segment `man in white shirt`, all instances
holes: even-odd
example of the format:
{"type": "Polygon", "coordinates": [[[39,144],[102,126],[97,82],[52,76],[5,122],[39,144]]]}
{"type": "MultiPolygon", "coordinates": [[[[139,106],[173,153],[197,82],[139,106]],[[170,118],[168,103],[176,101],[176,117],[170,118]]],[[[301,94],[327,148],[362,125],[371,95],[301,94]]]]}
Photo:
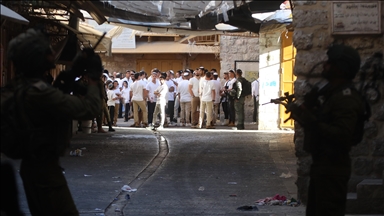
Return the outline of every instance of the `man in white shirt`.
{"type": "MultiPolygon", "coordinates": [[[[155,124],[157,119],[157,117],[160,113],[160,123],[158,128],[157,129],[159,130],[164,128],[164,124],[166,116],[165,112],[167,96],[168,90],[169,89],[165,81],[167,74],[165,73],[161,73],[160,78],[160,84],[154,92],[157,98],[156,104],[153,116],[153,121],[152,119],[153,124],[155,124]]],[[[152,129],[154,128],[152,124],[152,129]]]]}
{"type": "Polygon", "coordinates": [[[152,121],[157,99],[157,97],[154,93],[160,84],[161,83],[157,81],[157,73],[153,71],[151,75],[151,81],[146,85],[146,89],[148,93],[148,97],[146,98],[148,111],[148,120],[149,126],[152,126],[152,121]]]}
{"type": "Polygon", "coordinates": [[[213,104],[213,110],[212,125],[215,125],[218,118],[220,103],[220,96],[221,98],[219,91],[220,93],[221,88],[221,84],[219,80],[218,79],[218,73],[216,72],[213,73],[213,78],[212,82],[214,83],[215,91],[215,96],[214,100],[215,100],[213,104]]]}
{"type": "Polygon", "coordinates": [[[193,128],[196,128],[198,124],[199,118],[199,112],[198,110],[200,107],[199,87],[200,83],[200,70],[196,70],[194,73],[195,75],[189,81],[189,92],[191,96],[191,125],[192,123],[191,127],[193,128]]]}
{"type": "Polygon", "coordinates": [[[211,124],[212,120],[213,108],[213,104],[215,100],[216,97],[215,92],[215,88],[214,83],[211,79],[212,74],[210,73],[212,72],[206,72],[205,77],[206,82],[203,82],[202,84],[200,98],[201,102],[200,113],[198,128],[201,128],[203,123],[204,117],[206,111],[207,118],[206,125],[206,129],[214,129],[215,127],[211,124]]]}
{"type": "Polygon", "coordinates": [[[189,92],[189,79],[190,75],[189,70],[184,72],[183,76],[183,80],[179,82],[178,87],[178,97],[180,101],[180,106],[181,108],[180,115],[182,126],[186,126],[190,127],[191,126],[190,122],[191,112],[191,96],[189,92]]]}
{"type": "Polygon", "coordinates": [[[139,108],[140,108],[143,114],[143,126],[146,127],[148,126],[148,119],[146,104],[144,98],[147,98],[147,92],[144,85],[143,84],[139,79],[140,74],[136,72],[135,77],[135,81],[132,85],[130,90],[131,94],[131,99],[133,107],[134,113],[134,125],[131,125],[135,127],[140,127],[139,112],[139,108]]]}
{"type": "Polygon", "coordinates": [[[258,121],[258,116],[259,98],[259,78],[258,78],[251,83],[252,95],[254,106],[253,116],[253,120],[252,124],[256,124],[258,121]]]}
{"type": "Polygon", "coordinates": [[[170,120],[170,123],[171,125],[174,119],[174,107],[176,92],[176,87],[175,82],[176,81],[172,80],[173,76],[173,72],[169,71],[165,74],[167,74],[166,81],[166,83],[169,89],[168,90],[167,103],[166,110],[169,116],[170,120]]]}
{"type": "Polygon", "coordinates": [[[225,71],[224,74],[221,91],[220,90],[221,96],[221,101],[222,107],[224,114],[224,121],[222,125],[227,126],[229,123],[229,106],[228,102],[229,98],[228,92],[229,84],[229,72],[225,71]]]}
{"type": "MultiPolygon", "coordinates": [[[[235,98],[236,97],[228,95],[229,101],[228,99],[229,107],[229,122],[228,126],[231,127],[235,127],[235,112],[236,114],[235,107],[235,98]]],[[[235,73],[233,70],[229,70],[229,76],[228,89],[228,93],[229,91],[230,93],[234,86],[235,81],[236,83],[236,78],[235,73]]]]}

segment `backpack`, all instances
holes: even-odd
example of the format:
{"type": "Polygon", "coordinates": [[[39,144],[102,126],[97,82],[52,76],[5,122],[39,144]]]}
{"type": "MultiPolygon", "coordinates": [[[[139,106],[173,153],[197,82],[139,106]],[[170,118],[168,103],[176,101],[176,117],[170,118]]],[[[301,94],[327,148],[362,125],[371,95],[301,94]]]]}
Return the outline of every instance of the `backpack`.
{"type": "Polygon", "coordinates": [[[240,81],[242,85],[242,91],[241,96],[245,96],[244,97],[252,94],[252,91],[251,82],[250,82],[246,79],[242,77],[241,81],[240,81]]]}
{"type": "Polygon", "coordinates": [[[30,128],[33,128],[27,115],[25,111],[25,107],[23,103],[26,93],[30,86],[28,84],[24,84],[14,87],[8,86],[1,89],[1,149],[0,151],[8,157],[14,159],[20,159],[29,152],[27,146],[31,137],[31,132],[30,128]]]}

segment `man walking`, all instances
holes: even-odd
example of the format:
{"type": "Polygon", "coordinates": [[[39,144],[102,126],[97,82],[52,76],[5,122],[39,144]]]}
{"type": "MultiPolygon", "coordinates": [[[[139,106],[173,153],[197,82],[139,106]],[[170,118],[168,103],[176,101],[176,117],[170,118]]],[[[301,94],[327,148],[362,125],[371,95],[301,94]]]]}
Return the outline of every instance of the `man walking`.
{"type": "Polygon", "coordinates": [[[131,93],[131,99],[133,106],[134,118],[134,122],[133,127],[140,127],[139,112],[139,108],[140,108],[143,114],[143,126],[146,127],[148,126],[148,120],[146,104],[144,98],[147,98],[147,92],[144,85],[144,82],[140,81],[139,79],[140,73],[135,73],[135,80],[131,87],[130,91],[131,93]]]}
{"type": "Polygon", "coordinates": [[[196,128],[199,121],[199,112],[198,110],[200,107],[199,87],[200,83],[200,70],[196,70],[195,72],[195,76],[189,80],[189,92],[191,96],[191,115],[192,123],[191,127],[194,128],[196,128]]]}

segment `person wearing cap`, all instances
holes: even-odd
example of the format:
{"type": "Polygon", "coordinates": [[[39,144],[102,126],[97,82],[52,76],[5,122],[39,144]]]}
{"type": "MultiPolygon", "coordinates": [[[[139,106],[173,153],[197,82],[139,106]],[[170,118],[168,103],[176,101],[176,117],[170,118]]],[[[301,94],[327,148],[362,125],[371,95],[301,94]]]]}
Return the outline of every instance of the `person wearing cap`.
{"type": "Polygon", "coordinates": [[[243,130],[245,129],[244,124],[245,113],[244,109],[245,97],[243,90],[243,84],[245,79],[242,75],[242,71],[241,69],[237,69],[236,72],[236,78],[237,80],[232,88],[237,91],[235,91],[235,105],[234,103],[237,119],[237,123],[236,128],[232,128],[238,130],[243,130]]]}
{"type": "Polygon", "coordinates": [[[304,103],[291,103],[286,105],[287,111],[291,112],[291,116],[304,130],[304,150],[310,154],[312,158],[312,163],[310,169],[310,176],[308,192],[308,200],[306,208],[306,215],[312,215],[316,216],[325,215],[345,215],[346,201],[348,187],[348,183],[351,173],[351,159],[349,153],[353,145],[361,141],[364,130],[364,109],[364,103],[361,95],[356,89],[354,85],[353,80],[360,69],[360,55],[354,48],[344,45],[334,45],[327,50],[328,59],[323,65],[322,77],[328,82],[327,86],[319,90],[315,89],[304,97],[304,103]]]}
{"type": "Polygon", "coordinates": [[[212,75],[210,71],[205,74],[205,78],[206,82],[202,82],[200,97],[201,101],[200,111],[199,122],[197,128],[202,128],[205,115],[205,113],[207,117],[206,120],[206,129],[212,129],[216,128],[212,125],[213,108],[213,104],[215,101],[216,96],[215,93],[215,87],[213,81],[212,82],[211,77],[212,75]]]}
{"type": "Polygon", "coordinates": [[[198,124],[199,120],[199,114],[200,114],[198,110],[200,107],[199,87],[200,83],[200,70],[195,70],[194,73],[194,77],[192,77],[189,81],[189,92],[191,96],[191,126],[192,128],[196,128],[198,124]]]}
{"type": "Polygon", "coordinates": [[[140,73],[135,73],[134,78],[135,76],[135,80],[134,82],[131,86],[130,93],[134,116],[134,124],[130,126],[135,127],[140,127],[141,121],[140,123],[139,112],[139,107],[142,113],[143,122],[142,122],[144,127],[148,127],[148,120],[147,109],[146,105],[145,98],[147,98],[147,94],[146,87],[142,81],[140,81],[139,76],[140,78],[140,73]]]}
{"type": "MultiPolygon", "coordinates": [[[[235,97],[229,94],[228,96],[229,114],[229,122],[227,126],[231,127],[235,127],[235,123],[236,117],[235,118],[236,113],[235,108],[235,97]]],[[[228,93],[231,92],[234,86],[234,84],[236,81],[236,76],[234,71],[233,70],[229,70],[229,75],[228,90],[227,88],[228,93]]]]}
{"type": "Polygon", "coordinates": [[[213,78],[212,82],[214,83],[215,91],[215,97],[213,105],[213,110],[212,125],[215,125],[217,120],[221,119],[218,117],[219,115],[220,97],[221,98],[220,92],[221,88],[221,84],[219,80],[218,79],[218,74],[217,72],[213,72],[213,78]]]}
{"type": "Polygon", "coordinates": [[[225,71],[223,77],[224,75],[223,80],[222,87],[220,91],[221,98],[220,100],[221,102],[224,115],[224,121],[222,124],[222,125],[227,126],[229,123],[229,106],[228,102],[229,98],[228,92],[229,84],[229,72],[227,71],[225,71]]]}
{"type": "Polygon", "coordinates": [[[189,81],[190,73],[186,70],[183,75],[183,80],[179,82],[178,89],[178,97],[180,101],[180,105],[181,109],[180,114],[180,123],[184,126],[190,127],[191,126],[190,122],[191,114],[191,96],[189,92],[189,81]]]}
{"type": "Polygon", "coordinates": [[[146,97],[148,112],[148,122],[149,126],[152,126],[152,123],[154,111],[156,105],[157,97],[154,93],[160,84],[160,81],[157,80],[157,73],[154,71],[152,71],[152,74],[150,80],[146,86],[147,94],[147,99],[146,97]]]}
{"type": "Polygon", "coordinates": [[[164,127],[166,117],[166,113],[165,113],[168,89],[169,89],[166,83],[166,80],[167,74],[162,72],[159,78],[160,84],[154,92],[154,95],[155,93],[157,99],[155,108],[153,116],[153,121],[152,119],[153,124],[150,129],[154,129],[154,125],[157,121],[157,117],[160,113],[160,122],[158,127],[156,128],[159,130],[163,129],[164,127]]]}
{"type": "Polygon", "coordinates": [[[108,97],[107,102],[109,113],[109,118],[110,116],[109,122],[113,124],[114,120],[115,112],[115,101],[118,100],[119,100],[119,98],[116,94],[114,89],[114,85],[113,82],[111,82],[108,84],[107,99],[108,97]]]}
{"type": "Polygon", "coordinates": [[[170,121],[169,119],[170,123],[166,121],[166,126],[169,125],[173,125],[177,123],[175,122],[174,121],[174,111],[176,92],[176,85],[174,79],[173,81],[174,73],[172,70],[168,70],[170,71],[167,71],[166,83],[169,89],[168,88],[167,104],[166,109],[166,113],[168,114],[170,121]]]}

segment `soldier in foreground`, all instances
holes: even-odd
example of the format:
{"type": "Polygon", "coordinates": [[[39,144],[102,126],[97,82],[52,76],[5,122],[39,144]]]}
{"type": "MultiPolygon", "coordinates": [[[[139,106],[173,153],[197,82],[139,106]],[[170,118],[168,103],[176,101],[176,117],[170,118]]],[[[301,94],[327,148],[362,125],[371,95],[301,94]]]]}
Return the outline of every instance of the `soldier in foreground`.
{"type": "Polygon", "coordinates": [[[355,88],[352,81],[358,72],[360,67],[360,57],[357,51],[351,47],[343,45],[333,45],[327,52],[328,59],[324,64],[324,69],[321,76],[328,81],[328,85],[319,91],[314,91],[310,94],[306,94],[304,102],[300,105],[296,103],[291,103],[286,106],[287,110],[291,112],[291,117],[299,123],[304,129],[304,150],[311,154],[313,161],[310,171],[310,180],[308,192],[308,200],[306,212],[306,216],[341,216],[345,214],[347,190],[348,182],[351,174],[351,160],[349,154],[351,147],[361,141],[362,137],[364,121],[361,121],[364,115],[364,105],[362,97],[355,88]]]}
{"type": "Polygon", "coordinates": [[[53,87],[44,80],[44,74],[55,67],[54,54],[47,37],[38,30],[29,29],[9,42],[8,56],[15,66],[16,77],[9,88],[23,86],[27,88],[23,97],[22,104],[25,108],[23,114],[33,130],[19,135],[31,137],[25,143],[21,152],[21,163],[20,172],[30,211],[32,215],[41,216],[64,215],[79,215],[60,165],[59,157],[63,155],[69,144],[71,136],[71,119],[89,120],[100,114],[101,104],[100,92],[98,85],[102,72],[101,58],[90,49],[84,49],[74,60],[71,71],[66,71],[67,80],[80,76],[87,83],[86,92],[81,98],[65,93],[58,89],[53,87]]]}

